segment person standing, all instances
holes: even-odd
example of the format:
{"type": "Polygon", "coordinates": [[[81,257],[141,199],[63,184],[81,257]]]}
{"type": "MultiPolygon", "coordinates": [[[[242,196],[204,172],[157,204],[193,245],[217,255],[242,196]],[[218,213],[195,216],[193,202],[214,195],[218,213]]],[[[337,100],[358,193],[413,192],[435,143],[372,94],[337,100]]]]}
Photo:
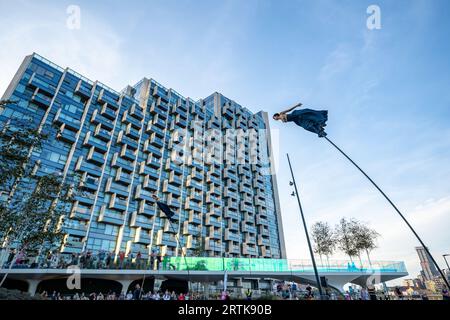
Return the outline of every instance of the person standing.
{"type": "Polygon", "coordinates": [[[136,269],[141,269],[141,262],[142,256],[140,251],[139,250],[136,256],[136,269]]]}
{"type": "Polygon", "coordinates": [[[167,300],[165,301],[171,300],[171,295],[170,295],[168,290],[166,290],[165,294],[163,296],[163,300],[167,300]]]}
{"type": "Polygon", "coordinates": [[[125,254],[123,251],[120,251],[119,254],[119,269],[123,269],[124,266],[125,254]]]}
{"type": "Polygon", "coordinates": [[[133,293],[133,300],[140,300],[141,298],[141,292],[142,292],[139,284],[136,284],[135,289],[133,293]]]}
{"type": "Polygon", "coordinates": [[[252,298],[252,290],[249,288],[248,288],[245,293],[247,300],[251,300],[252,298]]]}

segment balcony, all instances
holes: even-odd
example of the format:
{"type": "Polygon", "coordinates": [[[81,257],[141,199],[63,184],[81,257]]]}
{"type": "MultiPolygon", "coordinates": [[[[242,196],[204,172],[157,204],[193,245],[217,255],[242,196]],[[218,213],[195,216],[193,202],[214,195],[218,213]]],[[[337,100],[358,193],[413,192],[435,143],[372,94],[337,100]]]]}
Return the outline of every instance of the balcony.
{"type": "Polygon", "coordinates": [[[156,245],[164,245],[176,247],[177,245],[177,241],[174,235],[166,233],[165,234],[163,229],[157,231],[156,245]]]}
{"type": "Polygon", "coordinates": [[[72,130],[73,131],[79,131],[81,124],[80,120],[76,119],[71,116],[64,113],[62,109],[58,109],[54,118],[53,123],[60,125],[61,125],[62,129],[66,129],[68,128],[72,130]]]}
{"type": "Polygon", "coordinates": [[[65,221],[63,228],[64,232],[68,233],[69,235],[73,235],[77,236],[82,237],[86,236],[87,228],[87,224],[77,220],[72,220],[70,221],[65,221]]]}
{"type": "Polygon", "coordinates": [[[252,247],[244,243],[243,245],[242,243],[242,254],[245,255],[251,255],[255,256],[257,255],[257,251],[256,247],[252,247]]]}
{"type": "Polygon", "coordinates": [[[151,89],[152,94],[154,97],[158,97],[163,98],[167,103],[168,101],[168,96],[167,98],[168,93],[165,89],[157,85],[151,84],[154,85],[152,91],[151,89]]]}
{"type": "Polygon", "coordinates": [[[130,150],[131,149],[127,148],[127,145],[122,145],[121,151],[120,153],[120,157],[126,160],[133,161],[133,163],[136,157],[136,151],[130,150]]]}
{"type": "Polygon", "coordinates": [[[91,123],[98,124],[99,124],[104,128],[110,131],[113,130],[114,126],[114,122],[106,118],[99,113],[97,109],[93,112],[91,119],[91,123]]]}
{"type": "Polygon", "coordinates": [[[245,192],[242,197],[243,202],[247,205],[252,205],[253,203],[253,199],[250,195],[249,197],[245,192]]]}
{"type": "Polygon", "coordinates": [[[93,176],[99,177],[101,174],[101,165],[100,167],[94,164],[90,164],[86,162],[85,163],[83,156],[80,156],[77,160],[75,164],[75,171],[80,172],[86,172],[93,176]]]}
{"type": "Polygon", "coordinates": [[[229,230],[238,232],[240,231],[239,224],[240,223],[233,222],[229,222],[228,224],[228,228],[229,230]]]}
{"type": "Polygon", "coordinates": [[[111,164],[114,167],[120,167],[125,170],[129,172],[133,172],[134,170],[134,161],[128,161],[119,157],[119,153],[115,153],[113,156],[113,158],[111,164]]]}
{"type": "Polygon", "coordinates": [[[230,198],[234,200],[237,200],[238,198],[238,194],[230,189],[229,188],[225,188],[224,194],[224,198],[230,198]]]}
{"type": "Polygon", "coordinates": [[[110,199],[108,208],[110,209],[114,209],[120,211],[126,211],[127,207],[127,199],[124,197],[120,197],[115,194],[111,194],[111,198],[110,199]]]}
{"type": "Polygon", "coordinates": [[[237,210],[238,208],[238,203],[236,201],[232,201],[229,197],[226,201],[226,208],[228,209],[232,209],[237,210]]]}
{"type": "Polygon", "coordinates": [[[151,106],[150,108],[150,112],[152,115],[156,115],[157,114],[165,119],[166,119],[167,108],[166,106],[156,102],[157,101],[153,101],[151,106]]]}
{"type": "Polygon", "coordinates": [[[198,203],[202,202],[203,198],[202,193],[198,192],[195,192],[195,189],[190,189],[190,191],[188,193],[188,201],[192,201],[191,200],[197,203],[198,203]]]}
{"type": "Polygon", "coordinates": [[[140,228],[137,228],[136,231],[135,235],[134,242],[137,243],[145,245],[150,245],[151,243],[151,238],[149,232],[144,230],[140,228]]]}
{"type": "Polygon", "coordinates": [[[255,197],[255,205],[258,206],[265,207],[266,205],[266,204],[265,200],[260,199],[259,197],[255,197]]]}
{"type": "Polygon", "coordinates": [[[144,161],[139,164],[139,174],[143,175],[147,175],[156,181],[159,180],[160,175],[160,171],[156,169],[154,169],[146,165],[146,164],[144,161]]]}
{"type": "Polygon", "coordinates": [[[169,233],[176,234],[178,233],[179,223],[172,223],[168,220],[165,220],[163,228],[163,230],[165,233],[169,233]]]}
{"type": "Polygon", "coordinates": [[[224,226],[222,226],[222,221],[219,219],[208,214],[206,216],[205,222],[205,226],[211,226],[220,228],[224,226]]]}
{"type": "Polygon", "coordinates": [[[240,211],[250,213],[254,213],[254,208],[252,206],[248,205],[241,201],[240,206],[240,211]]]}
{"type": "Polygon", "coordinates": [[[267,211],[266,209],[259,206],[255,207],[258,209],[256,210],[259,216],[266,218],[267,218],[267,211]]]}
{"type": "Polygon", "coordinates": [[[232,254],[236,254],[239,255],[241,254],[241,250],[239,245],[231,245],[229,246],[228,247],[228,252],[232,254]]]}
{"type": "Polygon", "coordinates": [[[216,207],[213,205],[212,205],[208,207],[208,215],[220,218],[222,215],[223,206],[216,207]]]}
{"type": "Polygon", "coordinates": [[[255,226],[253,226],[249,225],[244,222],[241,222],[241,228],[242,232],[245,232],[255,234],[257,233],[257,230],[255,226]]]}
{"type": "Polygon", "coordinates": [[[74,201],[72,208],[70,212],[70,216],[68,216],[72,219],[85,220],[89,220],[90,218],[91,212],[91,208],[85,206],[79,205],[79,203],[78,201],[74,201]]]}
{"type": "Polygon", "coordinates": [[[226,119],[231,120],[234,118],[232,107],[224,105],[222,110],[222,114],[226,119]]]}
{"type": "Polygon", "coordinates": [[[270,246],[270,239],[266,237],[258,236],[258,245],[263,246],[270,246]]]}
{"type": "Polygon", "coordinates": [[[137,141],[139,141],[140,137],[141,129],[140,125],[138,128],[132,126],[131,122],[130,124],[127,125],[125,131],[125,135],[131,139],[137,141]]]}
{"type": "Polygon", "coordinates": [[[192,179],[190,178],[192,177],[188,177],[186,182],[186,186],[189,187],[194,188],[199,191],[203,191],[203,185],[192,179]]]}
{"type": "Polygon", "coordinates": [[[256,224],[259,225],[268,226],[268,221],[267,219],[262,217],[258,215],[256,217],[256,224]]]}
{"type": "Polygon", "coordinates": [[[224,217],[226,218],[230,218],[236,220],[240,220],[241,218],[241,214],[237,212],[228,210],[225,209],[224,213],[224,217]]]}
{"type": "Polygon", "coordinates": [[[58,132],[56,138],[63,141],[71,144],[75,143],[76,139],[76,133],[72,131],[66,129],[66,130],[63,129],[58,132]]]}
{"type": "Polygon", "coordinates": [[[143,189],[141,185],[137,185],[135,191],[134,199],[137,200],[145,200],[149,202],[154,202],[154,200],[152,197],[152,193],[144,189],[143,189]]]}
{"type": "Polygon", "coordinates": [[[106,154],[101,154],[97,152],[95,152],[95,148],[93,147],[91,147],[86,158],[87,161],[95,164],[101,166],[105,163],[106,159],[106,154]]]}
{"type": "Polygon", "coordinates": [[[94,137],[101,140],[105,142],[107,142],[111,140],[111,132],[107,130],[103,129],[102,130],[101,124],[98,124],[94,132],[94,137]]]}
{"type": "Polygon", "coordinates": [[[80,79],[75,89],[75,93],[86,100],[90,98],[92,93],[92,86],[85,83],[80,79]]]}
{"type": "Polygon", "coordinates": [[[210,239],[216,240],[220,240],[222,239],[222,235],[220,231],[218,231],[214,230],[213,226],[209,231],[207,238],[208,237],[210,239]]]}
{"type": "Polygon", "coordinates": [[[116,173],[114,181],[125,185],[130,185],[132,180],[132,175],[127,173],[123,172],[121,168],[118,168],[118,169],[116,173]]]}
{"type": "Polygon", "coordinates": [[[54,95],[56,91],[56,86],[51,83],[49,83],[49,79],[48,79],[43,76],[36,73],[33,73],[28,82],[27,85],[33,88],[39,89],[40,91],[44,92],[49,95],[52,96],[54,95]]]}
{"type": "Polygon", "coordinates": [[[144,200],[140,200],[142,201],[139,201],[138,212],[140,214],[149,217],[151,217],[155,215],[155,206],[151,204],[150,204],[144,200]]]}
{"type": "Polygon", "coordinates": [[[209,251],[220,252],[221,252],[222,248],[222,246],[220,242],[218,241],[211,240],[207,237],[206,236],[205,243],[205,250],[209,251]]]}
{"type": "Polygon", "coordinates": [[[120,226],[123,225],[125,214],[122,212],[114,212],[107,210],[105,206],[101,206],[100,213],[98,217],[98,221],[104,223],[120,226]]]}
{"type": "Polygon", "coordinates": [[[179,207],[181,206],[180,197],[178,197],[170,193],[167,197],[167,204],[172,207],[179,207]]]}
{"type": "Polygon", "coordinates": [[[38,87],[35,91],[31,98],[31,101],[43,108],[46,109],[50,106],[52,99],[41,93],[38,87]]]}
{"type": "Polygon", "coordinates": [[[180,114],[176,115],[174,123],[175,123],[175,125],[181,128],[186,128],[187,124],[187,121],[186,120],[182,118],[180,114]]]}
{"type": "Polygon", "coordinates": [[[269,229],[264,226],[259,226],[258,231],[261,236],[264,236],[269,237],[270,233],[269,229]]]}
{"type": "Polygon", "coordinates": [[[256,236],[253,236],[248,233],[245,236],[244,241],[247,245],[248,244],[256,245],[257,241],[256,240],[256,236]]]}
{"type": "Polygon", "coordinates": [[[150,138],[150,143],[158,148],[162,148],[164,145],[164,143],[162,139],[158,137],[157,137],[155,133],[152,133],[151,137],[150,138]]]}
{"type": "Polygon", "coordinates": [[[174,186],[170,184],[169,184],[168,180],[164,180],[163,182],[163,186],[162,191],[165,193],[172,193],[172,194],[180,196],[181,195],[181,191],[180,188],[174,186]]]}
{"type": "Polygon", "coordinates": [[[158,190],[158,179],[153,178],[148,175],[147,174],[144,178],[143,185],[142,184],[143,189],[153,192],[158,190]]]}
{"type": "Polygon", "coordinates": [[[206,199],[206,203],[212,203],[218,206],[222,206],[222,202],[221,198],[213,195],[209,193],[207,193],[206,199]]]}
{"type": "Polygon", "coordinates": [[[119,106],[118,105],[117,99],[114,97],[108,92],[103,88],[102,88],[99,95],[97,100],[102,103],[107,103],[113,108],[116,110],[117,110],[119,106]]]}
{"type": "Polygon", "coordinates": [[[129,110],[129,114],[133,117],[139,121],[141,121],[144,117],[142,108],[138,105],[134,103],[133,104],[129,110]]]}
{"type": "Polygon", "coordinates": [[[182,231],[184,235],[188,235],[199,236],[201,233],[201,229],[199,225],[197,225],[189,223],[189,221],[184,221],[182,231]]]}
{"type": "Polygon", "coordinates": [[[105,145],[104,141],[98,139],[92,136],[91,135],[91,131],[87,132],[85,138],[83,142],[83,146],[94,148],[100,152],[104,154],[105,153],[108,151],[108,146],[107,142],[105,145]]]}
{"type": "Polygon", "coordinates": [[[115,120],[117,115],[117,111],[109,107],[108,103],[104,103],[100,111],[100,114],[104,117],[112,121],[114,121],[115,120]]]}
{"type": "Polygon", "coordinates": [[[228,179],[234,182],[237,182],[238,180],[237,176],[235,176],[237,175],[228,170],[227,169],[224,173],[223,177],[224,179],[228,179]]]}
{"type": "Polygon", "coordinates": [[[86,189],[96,191],[98,187],[99,179],[100,178],[93,176],[87,174],[89,173],[85,172],[84,172],[81,179],[79,186],[86,189]]]}
{"type": "Polygon", "coordinates": [[[151,123],[153,124],[151,125],[158,127],[160,129],[164,130],[166,125],[164,119],[163,121],[159,115],[155,115],[151,123]]]}
{"type": "Polygon", "coordinates": [[[219,179],[213,176],[211,172],[209,172],[208,171],[207,176],[206,182],[209,184],[214,184],[218,186],[220,186],[222,183],[221,179],[219,179]]]}
{"type": "Polygon", "coordinates": [[[154,169],[159,169],[161,167],[161,163],[160,158],[153,157],[150,153],[147,157],[146,164],[148,166],[154,169]]]}
{"type": "Polygon", "coordinates": [[[193,169],[190,175],[191,178],[199,182],[202,182],[204,175],[199,171],[201,170],[193,169]]]}
{"type": "Polygon", "coordinates": [[[136,228],[142,228],[147,230],[151,230],[153,223],[153,221],[151,217],[139,214],[137,211],[133,211],[131,215],[130,220],[130,226],[136,228]]]}
{"type": "Polygon", "coordinates": [[[151,153],[154,157],[159,158],[163,157],[162,156],[162,153],[161,149],[154,146],[150,144],[150,140],[146,140],[144,143],[143,151],[146,153],[151,153]]]}
{"type": "Polygon", "coordinates": [[[189,214],[188,221],[193,224],[197,224],[198,225],[202,223],[202,219],[200,214],[196,214],[195,212],[191,211],[189,214]]]}

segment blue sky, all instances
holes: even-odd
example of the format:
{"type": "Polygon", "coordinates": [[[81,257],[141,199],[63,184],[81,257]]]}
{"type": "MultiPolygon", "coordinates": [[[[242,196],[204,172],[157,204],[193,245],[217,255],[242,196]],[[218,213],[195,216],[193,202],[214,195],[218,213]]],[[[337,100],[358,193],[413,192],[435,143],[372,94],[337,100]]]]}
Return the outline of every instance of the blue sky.
{"type": "MultiPolygon", "coordinates": [[[[34,51],[63,66],[68,66],[92,79],[97,79],[118,90],[145,77],[151,77],[187,96],[197,99],[218,91],[254,111],[264,110],[272,113],[301,100],[307,107],[329,110],[328,136],[350,154],[385,190],[417,229],[443,267],[442,253],[450,253],[450,125],[450,40],[450,3],[444,0],[386,1],[255,1],[22,1],[0,0],[0,11],[9,13],[2,17],[0,92],[4,92],[24,56],[34,51]],[[79,5],[81,10],[81,30],[71,30],[66,27],[67,7],[71,4],[79,5]],[[381,10],[381,30],[367,30],[367,6],[377,4],[381,10]]],[[[401,220],[376,191],[348,162],[324,141],[292,124],[271,123],[280,136],[280,152],[278,177],[287,248],[289,258],[307,258],[308,254],[295,200],[290,194],[289,179],[285,153],[290,153],[301,192],[307,221],[327,220],[333,225],[342,217],[354,217],[366,222],[381,233],[378,249],[373,252],[373,258],[383,260],[405,260],[412,276],[416,276],[420,268],[414,248],[418,244],[401,220]]],[[[334,258],[346,258],[339,253],[334,258]]]]}

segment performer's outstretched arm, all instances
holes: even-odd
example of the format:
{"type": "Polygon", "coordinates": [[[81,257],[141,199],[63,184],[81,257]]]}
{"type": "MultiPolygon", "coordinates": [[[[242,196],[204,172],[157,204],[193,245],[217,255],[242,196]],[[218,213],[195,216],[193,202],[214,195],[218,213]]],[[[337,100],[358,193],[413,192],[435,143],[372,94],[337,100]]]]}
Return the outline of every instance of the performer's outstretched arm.
{"type": "Polygon", "coordinates": [[[299,103],[290,108],[284,111],[280,112],[280,114],[283,114],[288,113],[296,108],[301,106],[302,104],[303,103],[299,103]]]}

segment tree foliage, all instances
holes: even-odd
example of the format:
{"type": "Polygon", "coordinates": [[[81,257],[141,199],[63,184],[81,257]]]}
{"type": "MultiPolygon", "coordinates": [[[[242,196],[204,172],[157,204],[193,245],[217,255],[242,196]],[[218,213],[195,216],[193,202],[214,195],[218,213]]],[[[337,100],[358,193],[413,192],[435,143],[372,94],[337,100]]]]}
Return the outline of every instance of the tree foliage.
{"type": "MultiPolygon", "coordinates": [[[[9,245],[13,244],[18,248],[29,250],[35,249],[44,244],[59,244],[62,234],[59,227],[62,223],[62,218],[69,210],[76,192],[75,187],[78,177],[74,175],[63,177],[60,172],[50,173],[44,173],[37,170],[38,163],[32,160],[31,154],[40,150],[49,136],[47,132],[51,132],[51,128],[44,128],[47,130],[39,130],[34,122],[25,122],[12,119],[0,127],[0,190],[2,194],[0,201],[0,238],[9,245]]],[[[14,103],[10,101],[2,101],[1,105],[7,107],[14,103]]]]}
{"type": "Polygon", "coordinates": [[[352,259],[354,257],[358,255],[358,252],[356,244],[355,230],[356,221],[355,219],[347,220],[346,218],[342,218],[335,228],[337,242],[338,248],[352,259]]]}
{"type": "Polygon", "coordinates": [[[314,252],[318,254],[322,257],[324,254],[327,258],[332,255],[336,246],[335,235],[333,230],[327,222],[320,221],[315,223],[312,227],[312,238],[314,243],[313,248],[314,252]]]}

